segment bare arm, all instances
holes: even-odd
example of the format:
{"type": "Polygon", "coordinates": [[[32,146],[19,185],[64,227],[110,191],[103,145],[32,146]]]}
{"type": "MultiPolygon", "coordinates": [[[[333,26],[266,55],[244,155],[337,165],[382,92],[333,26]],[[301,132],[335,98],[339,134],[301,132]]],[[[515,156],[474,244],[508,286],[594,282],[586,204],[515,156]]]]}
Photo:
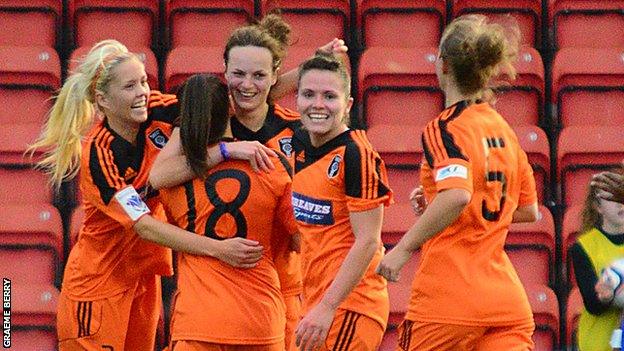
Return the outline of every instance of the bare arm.
{"type": "Polygon", "coordinates": [[[532,204],[524,206],[518,207],[513,214],[512,223],[530,222],[534,222],[538,220],[538,214],[539,214],[537,202],[532,204]]]}
{"type": "Polygon", "coordinates": [[[262,255],[263,247],[256,241],[239,238],[229,239],[220,241],[192,233],[170,224],[158,220],[149,215],[143,215],[135,224],[133,228],[141,238],[173,249],[174,250],[191,254],[214,257],[235,267],[246,268],[250,268],[255,266],[262,255]]]}
{"type": "Polygon", "coordinates": [[[467,190],[461,189],[448,189],[439,193],[428,206],[420,218],[402,238],[396,246],[387,254],[386,254],[376,271],[390,281],[398,281],[400,270],[409,259],[412,253],[419,248],[425,242],[453,223],[460,215],[470,201],[471,195],[467,190]]]}
{"type": "Polygon", "coordinates": [[[335,278],[325,293],[322,299],[300,322],[296,330],[297,344],[303,350],[313,350],[321,344],[326,338],[337,308],[342,303],[361,280],[381,243],[381,227],[383,215],[383,205],[371,210],[350,213],[350,220],[354,235],[356,240],[344,260],[335,278]]]}
{"type": "MultiPolygon", "coordinates": [[[[179,130],[177,127],[173,132],[169,141],[158,155],[150,171],[149,180],[150,185],[156,189],[170,187],[181,184],[194,178],[195,176],[186,161],[186,158],[182,150],[180,138],[179,130]]],[[[255,141],[241,141],[226,143],[226,147],[232,159],[248,160],[255,171],[261,170],[267,172],[275,168],[269,156],[276,156],[274,151],[255,141]]],[[[224,162],[218,144],[208,148],[207,166],[211,168],[222,162],[224,162]]]]}

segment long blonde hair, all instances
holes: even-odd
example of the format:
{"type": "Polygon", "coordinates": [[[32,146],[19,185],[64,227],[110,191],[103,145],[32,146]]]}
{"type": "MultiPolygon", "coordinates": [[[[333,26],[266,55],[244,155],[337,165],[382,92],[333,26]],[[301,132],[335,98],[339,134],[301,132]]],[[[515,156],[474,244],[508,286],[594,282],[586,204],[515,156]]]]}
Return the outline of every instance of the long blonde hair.
{"type": "Polygon", "coordinates": [[[130,58],[136,57],[122,44],[115,40],[105,40],[97,43],[81,61],[77,69],[68,77],[57,95],[41,134],[35,142],[26,151],[31,157],[36,150],[43,150],[43,159],[37,163],[36,167],[43,170],[49,175],[51,185],[58,190],[62,182],[73,178],[79,173],[81,154],[81,141],[93,123],[95,112],[94,104],[96,91],[106,92],[113,77],[111,73],[114,67],[130,58]]]}

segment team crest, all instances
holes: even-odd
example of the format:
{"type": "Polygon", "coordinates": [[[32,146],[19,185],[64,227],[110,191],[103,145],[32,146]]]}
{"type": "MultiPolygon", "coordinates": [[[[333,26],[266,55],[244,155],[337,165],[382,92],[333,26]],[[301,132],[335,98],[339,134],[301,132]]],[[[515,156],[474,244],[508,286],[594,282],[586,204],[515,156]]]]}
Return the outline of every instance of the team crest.
{"type": "Polygon", "coordinates": [[[157,128],[148,135],[149,138],[152,142],[157,148],[162,149],[168,141],[168,140],[167,136],[163,133],[161,129],[157,128]]]}
{"type": "Polygon", "coordinates": [[[292,138],[290,137],[286,137],[279,139],[279,141],[278,141],[281,152],[287,156],[285,157],[291,157],[292,151],[293,151],[292,146],[292,138]]]}
{"type": "Polygon", "coordinates": [[[340,169],[340,164],[342,160],[342,158],[340,155],[336,155],[332,160],[327,171],[328,178],[332,178],[336,177],[340,169]]]}

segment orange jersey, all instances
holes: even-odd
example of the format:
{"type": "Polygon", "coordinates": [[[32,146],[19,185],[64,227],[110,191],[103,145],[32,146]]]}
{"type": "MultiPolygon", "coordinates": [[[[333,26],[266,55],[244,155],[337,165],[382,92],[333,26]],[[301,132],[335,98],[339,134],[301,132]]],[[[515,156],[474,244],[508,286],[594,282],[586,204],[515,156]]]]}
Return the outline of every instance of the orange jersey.
{"type": "MultiPolygon", "coordinates": [[[[295,131],[301,127],[300,117],[298,113],[275,104],[276,105],[269,105],[269,110],[267,114],[265,122],[261,129],[255,132],[250,130],[243,125],[235,118],[231,118],[231,124],[233,136],[239,140],[244,140],[257,141],[275,150],[280,150],[288,159],[292,166],[293,164],[292,137],[295,131]]],[[[301,294],[302,288],[300,262],[299,255],[291,250],[288,242],[282,241],[273,243],[275,255],[275,261],[279,276],[284,296],[291,296],[301,294]]],[[[276,228],[277,232],[285,229],[276,228]]]]}
{"type": "MultiPolygon", "coordinates": [[[[295,175],[293,181],[293,208],[302,238],[304,312],[308,311],[319,302],[334,279],[355,239],[351,226],[349,213],[370,210],[382,205],[390,205],[392,193],[388,186],[387,176],[384,164],[379,156],[372,148],[363,130],[348,130],[316,149],[312,146],[307,132],[303,131],[297,132],[293,138],[295,154],[295,175]]],[[[361,281],[338,308],[356,312],[372,318],[385,328],[389,311],[388,293],[385,279],[374,272],[382,257],[382,245],[380,245],[361,281]]]]}
{"type": "Polygon", "coordinates": [[[178,286],[171,328],[172,340],[192,340],[223,344],[270,344],[284,340],[285,308],[273,259],[273,241],[290,241],[290,236],[280,231],[281,238],[273,239],[274,226],[277,222],[290,233],[296,231],[290,200],[291,192],[291,181],[288,162],[281,155],[281,160],[273,159],[276,169],[269,174],[254,172],[246,161],[231,161],[223,162],[209,170],[206,180],[195,179],[180,186],[162,190],[162,200],[169,220],[182,228],[220,240],[237,236],[259,241],[264,249],[263,256],[256,267],[249,269],[235,268],[214,258],[180,253],[178,257],[178,286]]]}
{"type": "Polygon", "coordinates": [[[94,127],[82,145],[82,155],[80,177],[80,185],[85,216],[78,240],[70,253],[64,274],[63,289],[70,298],[91,300],[109,297],[124,291],[133,286],[140,277],[147,274],[172,275],[171,251],[167,248],[142,240],[132,228],[134,223],[114,197],[118,191],[131,185],[136,189],[151,210],[151,215],[159,219],[165,220],[164,213],[155,193],[148,190],[147,183],[149,172],[156,156],[168,140],[173,128],[173,122],[178,116],[178,106],[176,96],[153,91],[150,95],[148,105],[148,120],[140,125],[135,147],[113,131],[105,120],[94,127]]]}
{"type": "Polygon", "coordinates": [[[445,109],[439,117],[428,123],[423,133],[423,146],[425,153],[421,174],[421,182],[429,202],[442,190],[454,188],[464,189],[472,193],[471,200],[457,220],[423,245],[420,264],[413,281],[412,294],[406,319],[418,321],[467,325],[502,325],[532,321],[532,314],[525,292],[511,263],[504,250],[504,244],[513,213],[518,206],[525,206],[537,202],[534,177],[525,153],[520,147],[516,136],[505,120],[487,103],[469,105],[464,101],[445,109]]]}

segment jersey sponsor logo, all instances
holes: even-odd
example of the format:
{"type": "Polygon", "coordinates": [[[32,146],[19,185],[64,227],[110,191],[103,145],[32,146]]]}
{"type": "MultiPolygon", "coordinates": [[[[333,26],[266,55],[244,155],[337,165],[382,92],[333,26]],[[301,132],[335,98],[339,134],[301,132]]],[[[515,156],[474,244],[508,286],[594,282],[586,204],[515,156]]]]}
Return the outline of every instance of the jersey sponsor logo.
{"type": "Polygon", "coordinates": [[[330,179],[336,177],[339,172],[340,168],[340,164],[343,158],[339,155],[335,155],[330,164],[327,171],[327,174],[330,179]]]}
{"type": "Polygon", "coordinates": [[[292,201],[295,218],[296,220],[310,224],[323,225],[330,225],[334,224],[332,205],[331,201],[311,198],[295,192],[292,192],[292,201]]]}
{"type": "Polygon", "coordinates": [[[278,140],[279,145],[280,149],[287,157],[291,157],[292,151],[293,153],[292,144],[292,137],[285,137],[278,140]]]}
{"type": "Polygon", "coordinates": [[[161,129],[157,128],[148,135],[149,138],[152,142],[157,148],[162,149],[168,141],[168,140],[167,136],[163,133],[161,129]]]}
{"type": "Polygon", "coordinates": [[[125,212],[132,221],[138,220],[142,215],[150,213],[149,209],[145,203],[141,198],[133,186],[129,186],[117,192],[114,196],[125,212]]]}
{"type": "Polygon", "coordinates": [[[462,165],[452,164],[438,170],[436,174],[435,181],[440,181],[452,177],[456,177],[466,179],[468,178],[468,168],[462,165]]]}

